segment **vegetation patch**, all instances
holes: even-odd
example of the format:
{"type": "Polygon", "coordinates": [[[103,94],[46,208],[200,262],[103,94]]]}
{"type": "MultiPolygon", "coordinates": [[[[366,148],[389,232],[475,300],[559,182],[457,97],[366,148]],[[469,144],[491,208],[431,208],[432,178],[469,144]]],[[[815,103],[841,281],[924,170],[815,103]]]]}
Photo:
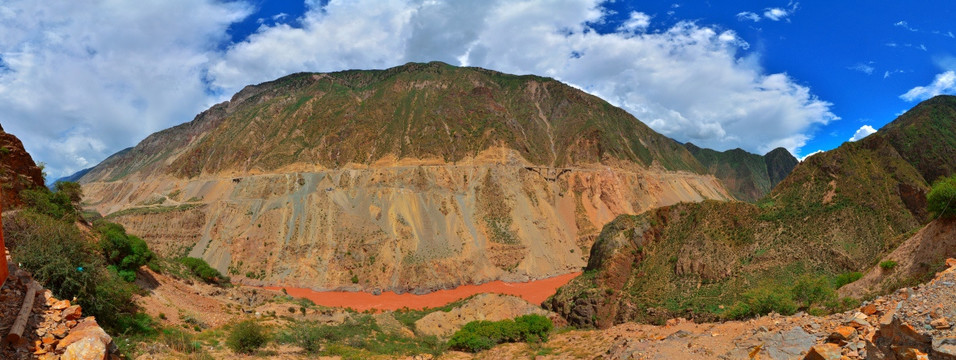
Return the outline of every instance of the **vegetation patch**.
{"type": "Polygon", "coordinates": [[[952,176],[940,180],[934,183],[931,190],[927,196],[927,210],[935,216],[942,217],[956,217],[956,176],[952,176]]]}
{"type": "Polygon", "coordinates": [[[269,342],[270,339],[268,331],[260,324],[253,320],[246,320],[235,325],[226,341],[226,345],[236,353],[248,354],[252,354],[269,342]]]}
{"type": "Polygon", "coordinates": [[[474,321],[470,322],[452,336],[448,343],[449,348],[472,352],[477,352],[489,349],[498,344],[510,342],[545,342],[553,328],[552,320],[540,315],[532,314],[518,317],[513,320],[509,319],[498,321],[474,321]]]}

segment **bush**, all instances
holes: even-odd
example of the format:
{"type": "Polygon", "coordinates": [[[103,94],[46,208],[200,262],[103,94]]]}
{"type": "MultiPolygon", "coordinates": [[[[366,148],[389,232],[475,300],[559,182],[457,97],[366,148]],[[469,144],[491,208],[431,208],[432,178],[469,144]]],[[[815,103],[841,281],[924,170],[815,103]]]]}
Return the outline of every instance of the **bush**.
{"type": "Polygon", "coordinates": [[[793,299],[789,289],[781,289],[761,288],[748,291],[743,294],[744,300],[735,304],[728,312],[728,317],[735,319],[757,316],[774,312],[784,315],[791,315],[797,311],[797,305],[793,299]]]}
{"type": "Polygon", "coordinates": [[[448,343],[448,347],[471,352],[476,352],[489,349],[498,344],[508,342],[517,342],[522,341],[529,342],[546,341],[550,332],[554,328],[551,320],[544,316],[532,314],[518,317],[513,320],[508,319],[494,322],[488,321],[474,321],[470,322],[452,336],[448,343]]]}
{"type": "Polygon", "coordinates": [[[253,320],[247,320],[235,325],[225,344],[236,353],[252,354],[268,342],[269,338],[265,328],[253,320]]]}
{"type": "Polygon", "coordinates": [[[28,208],[40,214],[45,215],[57,220],[64,220],[68,222],[74,222],[78,217],[78,203],[72,203],[70,196],[72,195],[65,192],[57,192],[55,193],[44,187],[32,189],[27,189],[20,192],[20,197],[28,208]]]}
{"type": "Polygon", "coordinates": [[[934,183],[931,190],[927,196],[927,210],[936,216],[943,217],[956,217],[956,176],[942,179],[934,183]]]}
{"type": "Polygon", "coordinates": [[[187,257],[180,259],[180,262],[188,268],[192,274],[198,277],[207,283],[214,284],[229,283],[229,278],[224,276],[217,270],[209,266],[205,260],[199,258],[187,257]]]}
{"type": "Polygon", "coordinates": [[[135,317],[139,310],[131,298],[137,288],[112,275],[106,268],[105,263],[98,250],[88,242],[73,223],[55,219],[47,215],[38,213],[33,209],[26,209],[5,222],[5,234],[9,240],[10,249],[14,261],[22,264],[23,268],[32,273],[35,279],[53,292],[56,297],[63,299],[77,298],[85,314],[94,315],[101,325],[117,333],[152,332],[149,321],[135,317]]]}
{"type": "Polygon", "coordinates": [[[136,270],[142,266],[154,260],[155,256],[144,241],[138,237],[126,234],[125,230],[121,225],[104,221],[99,221],[95,224],[97,230],[102,233],[101,239],[99,244],[105,258],[110,265],[111,270],[116,272],[118,276],[129,282],[135,281],[136,276],[136,270]]]}
{"type": "Polygon", "coordinates": [[[892,260],[888,260],[880,262],[879,266],[884,270],[890,270],[894,268],[897,264],[897,262],[892,260]]]}
{"type": "Polygon", "coordinates": [[[839,289],[843,286],[856,281],[863,277],[861,272],[850,272],[848,273],[844,273],[837,276],[833,281],[835,289],[839,289]]]}

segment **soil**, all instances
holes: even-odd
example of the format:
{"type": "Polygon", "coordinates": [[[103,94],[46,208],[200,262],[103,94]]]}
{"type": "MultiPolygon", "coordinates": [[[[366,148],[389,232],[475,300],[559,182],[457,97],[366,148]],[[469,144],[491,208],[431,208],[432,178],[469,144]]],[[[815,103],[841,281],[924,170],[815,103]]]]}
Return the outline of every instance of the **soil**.
{"type": "Polygon", "coordinates": [[[318,305],[332,307],[348,307],[358,311],[373,310],[380,310],[419,309],[439,307],[470,296],[482,293],[493,293],[517,296],[533,304],[539,304],[555,293],[557,289],[582,273],[578,272],[545,279],[526,282],[514,283],[499,281],[494,281],[478,285],[464,285],[453,289],[437,291],[422,295],[408,294],[398,294],[394,292],[384,292],[379,295],[366,292],[355,292],[337,291],[319,292],[308,289],[285,287],[264,287],[268,290],[280,291],[284,289],[290,296],[309,299],[318,305]]]}

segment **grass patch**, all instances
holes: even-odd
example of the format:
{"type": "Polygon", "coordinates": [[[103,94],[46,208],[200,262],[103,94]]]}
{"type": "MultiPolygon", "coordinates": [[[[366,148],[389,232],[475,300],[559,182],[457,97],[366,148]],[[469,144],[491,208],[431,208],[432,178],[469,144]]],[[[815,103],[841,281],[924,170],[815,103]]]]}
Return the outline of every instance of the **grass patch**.
{"type": "Polygon", "coordinates": [[[448,343],[449,348],[472,352],[477,352],[489,349],[498,344],[509,342],[518,342],[522,341],[532,343],[547,341],[549,335],[553,328],[551,320],[544,316],[532,314],[518,317],[513,320],[509,319],[498,321],[474,321],[470,322],[452,336],[448,343]]]}

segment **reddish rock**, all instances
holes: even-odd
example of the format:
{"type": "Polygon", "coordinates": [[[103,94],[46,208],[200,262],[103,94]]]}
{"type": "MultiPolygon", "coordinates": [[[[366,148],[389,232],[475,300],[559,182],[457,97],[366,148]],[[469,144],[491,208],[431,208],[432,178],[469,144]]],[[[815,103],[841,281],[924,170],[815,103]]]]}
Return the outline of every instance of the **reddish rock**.
{"type": "Polygon", "coordinates": [[[69,300],[62,300],[54,302],[51,306],[51,310],[63,310],[71,306],[71,305],[69,300]]]}
{"type": "Polygon", "coordinates": [[[60,341],[57,347],[57,350],[62,350],[67,348],[75,343],[88,339],[94,339],[102,343],[104,350],[106,346],[111,343],[112,339],[96,322],[94,317],[87,317],[78,323],[64,339],[60,341]]]}
{"type": "Polygon", "coordinates": [[[949,267],[956,267],[956,259],[952,258],[948,258],[946,261],[946,266],[949,267]]]}
{"type": "Polygon", "coordinates": [[[868,316],[875,315],[878,311],[878,310],[875,304],[868,304],[861,309],[861,312],[868,316]]]}
{"type": "Polygon", "coordinates": [[[930,325],[934,328],[940,330],[944,329],[948,329],[952,326],[951,325],[944,316],[937,319],[932,321],[931,321],[930,325]]]}
{"type": "Polygon", "coordinates": [[[852,340],[856,338],[858,334],[855,328],[848,326],[838,326],[829,336],[827,340],[828,342],[842,344],[852,340]]]}
{"type": "Polygon", "coordinates": [[[903,347],[895,349],[898,359],[903,360],[929,360],[928,354],[919,350],[915,348],[903,347]]]}
{"type": "Polygon", "coordinates": [[[65,309],[61,314],[62,317],[67,320],[75,320],[79,319],[82,315],[82,308],[78,305],[74,305],[65,309]]]}
{"type": "Polygon", "coordinates": [[[821,344],[811,347],[809,351],[804,358],[804,360],[838,360],[842,358],[841,348],[835,344],[829,343],[825,344],[821,344]]]}
{"type": "Polygon", "coordinates": [[[35,188],[44,186],[43,182],[42,171],[36,164],[30,155],[25,150],[21,141],[13,135],[5,132],[0,127],[0,181],[4,186],[0,187],[0,200],[6,210],[23,205],[19,194],[23,189],[35,188]]]}

